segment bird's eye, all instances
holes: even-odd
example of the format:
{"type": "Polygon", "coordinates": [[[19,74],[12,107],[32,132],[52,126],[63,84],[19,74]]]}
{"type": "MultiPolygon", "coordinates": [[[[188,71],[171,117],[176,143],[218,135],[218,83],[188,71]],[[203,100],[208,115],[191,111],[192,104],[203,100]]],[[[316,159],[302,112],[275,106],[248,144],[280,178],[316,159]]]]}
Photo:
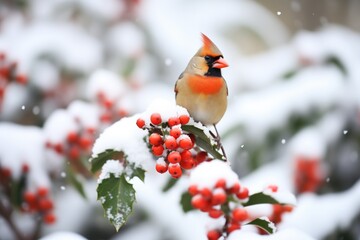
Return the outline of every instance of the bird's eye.
{"type": "Polygon", "coordinates": [[[211,57],[207,55],[204,57],[206,61],[209,61],[211,57]]]}

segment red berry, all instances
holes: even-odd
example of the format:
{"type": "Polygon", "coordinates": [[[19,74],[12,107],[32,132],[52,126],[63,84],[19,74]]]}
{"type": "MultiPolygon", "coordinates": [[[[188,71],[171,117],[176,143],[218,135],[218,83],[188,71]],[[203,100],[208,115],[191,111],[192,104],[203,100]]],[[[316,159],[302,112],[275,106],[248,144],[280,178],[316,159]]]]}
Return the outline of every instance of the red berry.
{"type": "Polygon", "coordinates": [[[120,108],[117,112],[118,116],[121,118],[125,117],[129,115],[129,113],[126,109],[122,108],[120,108]]]}
{"type": "Polygon", "coordinates": [[[157,125],[161,124],[162,123],[162,119],[160,114],[158,113],[154,113],[150,116],[150,120],[152,124],[157,125]]]}
{"type": "Polygon", "coordinates": [[[28,81],[28,79],[26,75],[22,74],[18,74],[15,78],[15,79],[17,83],[25,85],[28,81]]]}
{"type": "Polygon", "coordinates": [[[52,213],[48,213],[44,215],[43,220],[46,224],[51,224],[55,223],[56,219],[56,216],[52,213]]]}
{"type": "Polygon", "coordinates": [[[195,162],[193,158],[191,157],[187,159],[182,159],[180,163],[180,164],[182,168],[188,170],[192,169],[195,165],[195,162]]]}
{"type": "Polygon", "coordinates": [[[136,124],[138,127],[142,129],[145,125],[145,121],[143,119],[139,118],[138,120],[137,118],[136,124]]]}
{"type": "Polygon", "coordinates": [[[23,199],[24,197],[25,202],[29,204],[33,204],[36,203],[37,198],[35,194],[33,192],[27,191],[24,194],[23,199]]]}
{"type": "Polygon", "coordinates": [[[217,230],[211,230],[207,232],[207,239],[210,240],[218,240],[221,236],[221,232],[217,230]]]}
{"type": "Polygon", "coordinates": [[[166,172],[168,169],[168,165],[165,163],[156,163],[155,170],[156,168],[156,171],[162,174],[166,172]]]}
{"type": "Polygon", "coordinates": [[[237,208],[232,211],[232,218],[236,221],[240,222],[245,221],[248,217],[248,212],[243,208],[237,208]]]}
{"type": "Polygon", "coordinates": [[[176,125],[179,125],[180,123],[180,122],[179,118],[175,117],[170,117],[168,120],[168,124],[171,128],[172,127],[176,125]]]}
{"type": "Polygon", "coordinates": [[[76,142],[78,139],[78,134],[76,132],[70,131],[67,135],[67,142],[72,143],[76,142]]]}
{"type": "Polygon", "coordinates": [[[162,144],[163,142],[162,136],[160,134],[156,133],[152,133],[149,137],[149,143],[154,146],[157,146],[162,144]]]}
{"type": "Polygon", "coordinates": [[[237,194],[240,190],[240,184],[239,183],[235,183],[229,190],[230,193],[237,194]]]}
{"type": "Polygon", "coordinates": [[[81,149],[86,150],[87,150],[91,147],[92,143],[92,140],[88,137],[81,137],[79,140],[79,144],[81,148],[81,149]]]}
{"type": "Polygon", "coordinates": [[[200,151],[196,156],[195,158],[197,163],[200,163],[206,160],[208,156],[207,152],[203,151],[200,151]]]}
{"type": "Polygon", "coordinates": [[[182,133],[181,129],[177,127],[172,127],[169,133],[169,134],[175,138],[176,140],[182,133]]]}
{"type": "Polygon", "coordinates": [[[11,169],[6,167],[2,168],[0,168],[0,175],[1,173],[0,177],[9,178],[11,177],[12,173],[11,169]]]}
{"type": "Polygon", "coordinates": [[[222,217],[221,216],[225,213],[221,210],[219,209],[210,209],[208,213],[209,217],[217,219],[216,218],[222,217]]]}
{"type": "Polygon", "coordinates": [[[37,190],[37,195],[41,197],[46,197],[48,195],[49,191],[50,190],[46,187],[39,187],[37,190]]]}
{"type": "Polygon", "coordinates": [[[181,168],[179,164],[172,164],[170,163],[168,167],[169,174],[174,178],[177,178],[181,177],[182,173],[182,172],[181,168]]]}
{"type": "Polygon", "coordinates": [[[202,210],[203,208],[203,210],[208,209],[210,204],[208,202],[202,195],[198,194],[198,195],[193,196],[191,200],[191,203],[194,208],[202,210]]]}
{"type": "Polygon", "coordinates": [[[181,156],[182,160],[187,160],[191,158],[192,158],[192,153],[188,150],[184,150],[181,152],[181,156]]]}
{"type": "Polygon", "coordinates": [[[277,192],[278,190],[278,186],[276,185],[269,185],[268,188],[273,192],[277,192]]]}
{"type": "Polygon", "coordinates": [[[93,135],[95,134],[96,130],[96,128],[94,127],[87,127],[85,131],[90,134],[93,135]]]}
{"type": "Polygon", "coordinates": [[[39,209],[42,211],[48,211],[52,209],[53,209],[53,203],[50,199],[46,199],[46,198],[44,199],[40,199],[38,203],[39,209]]]}
{"type": "Polygon", "coordinates": [[[187,115],[181,115],[179,118],[181,124],[184,125],[188,123],[190,119],[191,118],[187,115]]]}
{"type": "Polygon", "coordinates": [[[226,180],[222,178],[218,180],[215,185],[215,188],[219,188],[226,189],[226,180]]]}
{"type": "Polygon", "coordinates": [[[178,145],[175,138],[172,136],[168,136],[165,141],[165,145],[167,149],[172,150],[174,150],[178,148],[178,145]]]}
{"type": "Polygon", "coordinates": [[[168,161],[173,164],[180,163],[181,159],[181,157],[180,153],[176,151],[171,151],[173,152],[170,152],[167,158],[168,161]]]}
{"type": "Polygon", "coordinates": [[[110,109],[111,109],[114,104],[115,103],[111,100],[106,98],[102,101],[102,104],[105,108],[110,109]]]}
{"type": "Polygon", "coordinates": [[[218,188],[214,190],[211,201],[212,205],[220,205],[224,204],[227,200],[227,196],[225,191],[221,188],[218,188]]]}
{"type": "Polygon", "coordinates": [[[227,227],[227,233],[230,233],[236,230],[239,230],[241,228],[240,224],[236,223],[230,223],[227,227]]]}
{"type": "Polygon", "coordinates": [[[72,146],[69,151],[68,153],[69,159],[74,160],[76,160],[80,158],[80,150],[78,146],[72,146]]]}
{"type": "Polygon", "coordinates": [[[62,143],[57,143],[53,146],[55,151],[59,154],[63,154],[64,151],[62,143]]]}
{"type": "Polygon", "coordinates": [[[193,143],[189,137],[186,137],[182,138],[179,142],[179,146],[183,149],[188,150],[192,148],[193,147],[193,143]]]}
{"type": "Polygon", "coordinates": [[[194,196],[199,193],[198,189],[196,185],[190,185],[188,189],[188,191],[190,194],[190,195],[194,196]]]}
{"type": "Polygon", "coordinates": [[[206,199],[210,199],[212,196],[212,191],[208,188],[206,187],[200,190],[200,194],[206,199]]]}
{"type": "Polygon", "coordinates": [[[244,187],[242,187],[238,193],[235,195],[240,199],[245,199],[249,197],[249,192],[248,188],[244,187]]]}
{"type": "Polygon", "coordinates": [[[100,119],[101,122],[104,123],[108,123],[112,122],[112,113],[108,112],[101,114],[100,119]]]}
{"type": "Polygon", "coordinates": [[[152,146],[152,151],[155,156],[161,156],[163,154],[164,148],[162,145],[157,145],[159,146],[152,146]]]}
{"type": "Polygon", "coordinates": [[[27,163],[23,163],[22,166],[22,173],[28,173],[30,169],[29,165],[27,163]]]}

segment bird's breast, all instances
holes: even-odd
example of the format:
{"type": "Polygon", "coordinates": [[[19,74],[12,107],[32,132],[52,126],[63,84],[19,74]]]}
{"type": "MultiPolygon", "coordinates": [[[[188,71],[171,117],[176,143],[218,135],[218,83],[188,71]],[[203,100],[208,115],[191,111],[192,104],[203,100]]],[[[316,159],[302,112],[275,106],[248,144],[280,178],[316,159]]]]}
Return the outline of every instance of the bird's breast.
{"type": "Polygon", "coordinates": [[[216,77],[202,76],[194,75],[196,76],[190,76],[188,80],[188,84],[192,92],[196,93],[209,94],[215,94],[219,92],[224,86],[224,79],[220,77],[216,77]]]}

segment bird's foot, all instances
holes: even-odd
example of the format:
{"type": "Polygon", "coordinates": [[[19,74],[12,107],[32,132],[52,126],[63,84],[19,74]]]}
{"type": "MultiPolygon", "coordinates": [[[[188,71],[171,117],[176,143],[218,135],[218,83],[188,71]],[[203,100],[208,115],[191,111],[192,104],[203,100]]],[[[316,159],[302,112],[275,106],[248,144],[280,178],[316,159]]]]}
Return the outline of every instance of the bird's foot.
{"type": "Polygon", "coordinates": [[[218,132],[215,124],[213,125],[216,132],[216,136],[211,130],[210,133],[210,134],[214,139],[216,143],[218,149],[221,149],[223,157],[224,160],[227,161],[227,157],[223,146],[221,142],[221,138],[218,132]]]}

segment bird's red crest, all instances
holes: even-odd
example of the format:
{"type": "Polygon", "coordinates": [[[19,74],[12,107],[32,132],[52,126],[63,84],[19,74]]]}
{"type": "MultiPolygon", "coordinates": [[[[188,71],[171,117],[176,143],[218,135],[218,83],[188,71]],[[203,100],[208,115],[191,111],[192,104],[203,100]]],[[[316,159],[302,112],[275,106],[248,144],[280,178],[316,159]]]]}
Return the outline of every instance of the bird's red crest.
{"type": "Polygon", "coordinates": [[[217,47],[216,46],[205,34],[201,33],[202,40],[203,42],[203,46],[201,50],[201,55],[205,56],[206,55],[215,55],[220,53],[221,54],[217,47]]]}

